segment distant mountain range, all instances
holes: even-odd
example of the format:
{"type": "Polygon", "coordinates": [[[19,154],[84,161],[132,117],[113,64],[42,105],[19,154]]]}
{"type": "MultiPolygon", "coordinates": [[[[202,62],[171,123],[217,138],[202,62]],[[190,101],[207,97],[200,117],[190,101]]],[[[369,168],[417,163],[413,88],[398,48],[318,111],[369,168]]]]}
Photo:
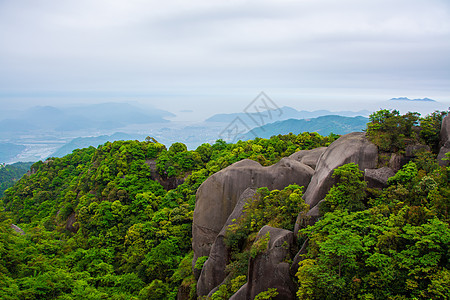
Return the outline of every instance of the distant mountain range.
{"type": "Polygon", "coordinates": [[[4,142],[0,142],[0,163],[1,163],[9,161],[26,149],[26,146],[22,145],[13,144],[13,143],[4,142]]]}
{"type": "Polygon", "coordinates": [[[340,134],[345,134],[364,130],[369,119],[368,118],[359,116],[355,117],[349,117],[334,115],[328,115],[315,118],[297,120],[299,119],[292,119],[276,122],[252,129],[241,137],[238,139],[246,140],[253,139],[256,137],[265,138],[269,138],[274,135],[291,133],[298,134],[304,132],[316,132],[324,136],[331,134],[329,133],[340,134]]]}
{"type": "Polygon", "coordinates": [[[278,110],[268,111],[263,111],[260,113],[243,113],[217,114],[205,120],[205,122],[224,122],[228,123],[238,118],[248,126],[251,128],[253,127],[284,120],[293,119],[302,119],[315,118],[328,115],[337,115],[349,117],[362,116],[368,116],[371,112],[367,110],[355,111],[340,111],[334,112],[326,110],[307,111],[303,110],[299,111],[291,107],[285,106],[278,110]]]}
{"type": "Polygon", "coordinates": [[[112,142],[122,140],[144,140],[146,137],[139,135],[132,135],[124,133],[118,132],[111,135],[105,135],[94,137],[82,137],[76,138],[71,141],[60,148],[51,155],[53,157],[62,157],[68,154],[72,153],[73,150],[77,149],[86,148],[92,146],[96,148],[101,145],[107,142],[112,142]]]}
{"type": "Polygon", "coordinates": [[[58,108],[51,106],[37,106],[17,113],[13,116],[0,120],[0,138],[10,138],[18,135],[22,135],[37,132],[65,132],[93,130],[112,130],[127,126],[131,124],[164,123],[170,122],[164,118],[173,116],[175,115],[167,111],[156,109],[147,110],[125,103],[105,103],[101,104],[88,105],[66,108],[58,108]]]}
{"type": "MultiPolygon", "coordinates": [[[[175,115],[167,111],[156,109],[143,109],[128,103],[105,103],[90,105],[81,105],[74,107],[37,106],[26,110],[0,114],[0,162],[12,163],[19,161],[32,161],[43,160],[49,157],[61,157],[70,153],[75,149],[101,145],[108,141],[125,140],[144,140],[148,134],[167,146],[177,141],[185,143],[189,149],[194,149],[204,142],[213,143],[218,139],[230,141],[229,129],[233,129],[236,124],[241,125],[238,132],[247,132],[237,138],[249,140],[258,137],[268,138],[273,135],[305,132],[317,132],[324,136],[330,133],[341,134],[363,130],[368,122],[369,110],[351,111],[346,110],[334,112],[327,110],[317,110],[313,111],[299,110],[286,106],[279,109],[247,114],[246,112],[214,115],[200,123],[171,122],[170,118],[175,115]]],[[[442,104],[429,98],[415,99],[401,97],[382,102],[378,108],[385,108],[415,111],[442,109],[442,104]]]]}
{"type": "Polygon", "coordinates": [[[436,102],[438,101],[428,98],[422,98],[414,99],[410,99],[406,97],[400,97],[396,98],[391,98],[390,101],[402,101],[419,102],[436,102]]]}

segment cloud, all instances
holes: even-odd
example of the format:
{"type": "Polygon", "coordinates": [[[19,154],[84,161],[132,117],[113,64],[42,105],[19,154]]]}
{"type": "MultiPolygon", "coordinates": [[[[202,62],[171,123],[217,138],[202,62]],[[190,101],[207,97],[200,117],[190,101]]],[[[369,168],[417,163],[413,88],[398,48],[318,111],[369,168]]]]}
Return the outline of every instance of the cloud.
{"type": "Polygon", "coordinates": [[[269,87],[280,88],[342,86],[360,88],[391,88],[397,84],[407,87],[408,85],[444,88],[450,78],[450,8],[447,1],[404,1],[373,0],[369,1],[346,0],[342,1],[321,0],[203,1],[155,1],[133,0],[124,1],[90,0],[76,0],[60,1],[38,0],[19,1],[8,0],[0,2],[0,93],[43,91],[103,91],[142,92],[213,89],[221,90],[243,88],[260,90],[269,87]]]}

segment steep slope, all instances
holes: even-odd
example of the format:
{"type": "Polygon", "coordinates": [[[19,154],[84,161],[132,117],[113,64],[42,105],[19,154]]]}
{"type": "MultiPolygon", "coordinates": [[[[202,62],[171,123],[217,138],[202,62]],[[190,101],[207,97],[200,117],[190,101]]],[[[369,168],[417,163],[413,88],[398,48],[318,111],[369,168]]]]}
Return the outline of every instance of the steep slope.
{"type": "Polygon", "coordinates": [[[3,192],[7,189],[13,186],[15,182],[16,182],[25,174],[29,171],[31,166],[34,163],[28,162],[19,162],[21,163],[16,163],[9,165],[4,166],[0,166],[0,199],[3,195],[3,192]]]}
{"type": "MultiPolygon", "coordinates": [[[[303,198],[306,203],[297,202],[295,207],[310,207],[310,211],[300,209],[297,220],[282,224],[273,220],[270,216],[281,216],[280,207],[290,211],[289,201],[293,187],[269,192],[267,187],[248,194],[239,187],[243,179],[258,177],[238,173],[215,186],[218,192],[207,193],[207,199],[219,195],[220,207],[208,206],[213,210],[202,216],[199,210],[194,217],[194,229],[201,218],[222,213],[230,217],[217,235],[193,235],[194,261],[201,255],[205,265],[193,267],[198,274],[197,295],[215,299],[250,299],[269,296],[273,299],[323,299],[331,297],[354,298],[358,295],[380,299],[392,297],[439,298],[450,291],[439,279],[449,273],[449,246],[450,239],[449,218],[450,206],[447,200],[450,187],[447,168],[438,166],[435,153],[430,152],[442,121],[441,144],[445,144],[448,117],[442,122],[444,114],[438,113],[422,118],[415,114],[400,115],[395,110],[373,113],[366,134],[356,132],[341,137],[325,149],[305,151],[290,156],[300,161],[308,156],[319,160],[310,164],[316,168],[310,184],[304,184],[306,191],[303,198]],[[232,212],[223,208],[234,203],[236,198],[240,198],[232,212]],[[296,274],[298,290],[289,276],[296,274]],[[241,191],[241,197],[231,195],[235,191],[241,191]],[[420,289],[408,289],[409,282],[420,289]],[[433,239],[436,243],[428,244],[425,240],[433,239]],[[292,238],[294,222],[296,238],[292,238]],[[393,274],[384,278],[378,274],[393,274]],[[411,279],[411,273],[418,275],[411,279]],[[424,263],[430,268],[423,269],[424,263]]],[[[197,192],[197,203],[201,204],[206,195],[197,192]]],[[[233,165],[221,172],[232,175],[233,165]]],[[[214,184],[207,180],[202,186],[214,184]]],[[[289,220],[289,216],[282,216],[282,220],[289,220]]],[[[295,190],[297,196],[302,192],[295,190]]]]}
{"type": "Polygon", "coordinates": [[[190,152],[183,143],[175,143],[167,150],[162,144],[150,142],[126,141],[109,142],[96,148],[92,147],[76,150],[70,155],[33,164],[31,172],[6,191],[1,203],[0,216],[0,242],[2,246],[0,253],[0,298],[8,298],[11,294],[21,298],[55,299],[59,297],[80,298],[132,299],[143,298],[173,299],[179,293],[195,294],[195,280],[192,273],[191,230],[196,190],[207,177],[236,162],[246,158],[252,159],[265,166],[271,165],[297,150],[328,145],[334,139],[314,134],[300,134],[231,144],[218,141],[214,145],[205,144],[190,152]],[[164,188],[159,181],[172,180],[177,184],[164,188]],[[16,233],[13,228],[23,230],[23,235],[16,233]]]}

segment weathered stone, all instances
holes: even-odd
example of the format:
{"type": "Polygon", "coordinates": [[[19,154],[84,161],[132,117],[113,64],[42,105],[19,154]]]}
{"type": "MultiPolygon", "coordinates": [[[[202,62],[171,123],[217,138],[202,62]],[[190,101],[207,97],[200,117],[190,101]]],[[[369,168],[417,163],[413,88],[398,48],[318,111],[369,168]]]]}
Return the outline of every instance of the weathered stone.
{"type": "Polygon", "coordinates": [[[443,118],[441,126],[440,137],[440,145],[442,146],[446,143],[450,141],[450,115],[447,115],[447,116],[443,118]]]}
{"type": "Polygon", "coordinates": [[[450,115],[447,115],[443,120],[442,122],[440,134],[440,145],[441,147],[438,155],[438,159],[439,165],[444,166],[446,166],[450,163],[442,158],[445,158],[446,153],[450,152],[450,115]]]}
{"type": "Polygon", "coordinates": [[[311,167],[290,158],[284,158],[276,164],[267,167],[263,167],[257,162],[247,159],[238,162],[211,176],[199,187],[196,197],[196,204],[193,219],[193,238],[192,245],[194,252],[194,263],[199,256],[209,256],[211,247],[218,234],[225,224],[227,219],[233,210],[241,194],[249,187],[253,188],[266,187],[270,190],[275,189],[282,189],[291,184],[296,184],[307,187],[314,171],[311,167]]]}
{"type": "Polygon", "coordinates": [[[395,172],[399,171],[402,167],[410,161],[410,158],[403,155],[393,153],[391,156],[389,163],[389,167],[395,172]]]}
{"type": "Polygon", "coordinates": [[[382,188],[387,187],[387,182],[389,178],[395,175],[395,173],[391,168],[387,167],[381,167],[383,168],[375,169],[365,169],[364,174],[364,179],[367,183],[368,188],[382,188]]]}
{"type": "Polygon", "coordinates": [[[239,217],[243,215],[243,209],[248,200],[252,198],[257,193],[255,189],[248,188],[242,193],[232,213],[231,213],[221,231],[220,231],[213,244],[208,259],[203,266],[197,284],[197,292],[198,296],[208,295],[212,290],[223,282],[227,275],[225,271],[226,266],[229,262],[229,252],[224,241],[225,234],[228,226],[234,224],[239,217]]]}
{"type": "Polygon", "coordinates": [[[273,299],[296,299],[296,286],[290,276],[289,270],[290,270],[289,264],[286,262],[286,258],[291,259],[291,253],[294,246],[294,236],[293,232],[287,230],[275,228],[268,226],[264,226],[258,233],[256,241],[265,238],[268,232],[271,236],[266,250],[259,254],[254,258],[250,258],[247,283],[234,295],[229,299],[253,299],[260,293],[266,291],[270,288],[277,288],[278,295],[273,299]]]}
{"type": "Polygon", "coordinates": [[[445,154],[449,152],[450,152],[450,142],[448,142],[444,144],[445,145],[441,147],[438,156],[438,162],[440,166],[446,166],[450,163],[449,162],[443,159],[447,156],[445,154]]]}
{"type": "Polygon", "coordinates": [[[320,214],[320,209],[319,211],[320,203],[325,200],[322,200],[318,202],[318,204],[311,209],[306,213],[306,218],[308,222],[307,226],[308,225],[313,225],[319,220],[320,214]]]}
{"type": "Polygon", "coordinates": [[[367,168],[376,168],[378,157],[378,150],[376,146],[370,142],[368,140],[363,132],[354,132],[341,137],[330,145],[322,155],[309,185],[304,195],[305,202],[312,208],[321,200],[323,199],[336,180],[332,176],[333,170],[347,163],[353,163],[358,164],[360,170],[363,170],[367,168]]]}
{"type": "Polygon", "coordinates": [[[246,282],[236,293],[229,298],[229,300],[247,300],[250,298],[247,298],[247,288],[248,284],[246,282]]]}
{"type": "Polygon", "coordinates": [[[317,164],[321,155],[324,153],[327,148],[328,147],[320,147],[310,150],[301,150],[296,152],[289,156],[289,157],[307,165],[314,169],[316,169],[317,164]]]}
{"type": "Polygon", "coordinates": [[[11,228],[17,233],[21,235],[25,235],[25,233],[21,228],[14,224],[11,224],[11,228]]]}
{"type": "Polygon", "coordinates": [[[175,299],[180,300],[189,300],[190,298],[190,290],[189,288],[182,285],[180,285],[178,289],[177,298],[175,299]]]}
{"type": "Polygon", "coordinates": [[[217,286],[209,292],[209,293],[206,298],[207,299],[211,298],[213,294],[217,292],[222,284],[223,284],[225,283],[221,283],[221,284],[217,286]]]}
{"type": "Polygon", "coordinates": [[[156,163],[156,159],[149,159],[151,160],[146,160],[145,163],[149,166],[151,173],[151,179],[155,181],[156,181],[162,185],[164,189],[168,191],[176,188],[180,185],[183,184],[187,177],[191,174],[190,172],[186,173],[184,177],[181,178],[173,177],[166,178],[160,175],[157,170],[156,163]]]}
{"type": "Polygon", "coordinates": [[[297,217],[295,226],[296,230],[299,230],[308,226],[311,226],[315,224],[319,219],[320,215],[319,207],[320,203],[324,200],[320,200],[318,204],[309,210],[305,213],[301,212],[297,217]]]}
{"type": "Polygon", "coordinates": [[[408,157],[416,157],[419,153],[423,152],[430,151],[430,147],[426,145],[418,144],[415,144],[411,145],[407,145],[405,152],[405,155],[408,157]]]}
{"type": "Polygon", "coordinates": [[[79,228],[76,217],[75,212],[72,212],[69,216],[66,222],[65,229],[71,232],[75,233],[77,232],[79,228]]]}
{"type": "MultiPolygon", "coordinates": [[[[307,239],[303,244],[301,248],[295,256],[293,260],[293,262],[290,269],[290,274],[293,278],[295,276],[298,271],[299,265],[299,264],[304,258],[308,251],[309,239],[307,239]]],[[[318,206],[319,205],[315,206],[318,207],[318,206]]]]}

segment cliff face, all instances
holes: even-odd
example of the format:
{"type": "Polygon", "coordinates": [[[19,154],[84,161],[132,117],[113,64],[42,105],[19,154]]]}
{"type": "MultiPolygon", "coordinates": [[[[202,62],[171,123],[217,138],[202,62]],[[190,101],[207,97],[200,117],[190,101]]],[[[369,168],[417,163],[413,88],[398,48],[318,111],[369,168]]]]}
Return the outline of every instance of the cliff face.
{"type": "Polygon", "coordinates": [[[241,194],[248,188],[268,187],[270,190],[275,189],[282,189],[291,184],[297,184],[301,186],[308,186],[314,170],[310,167],[293,159],[288,158],[284,158],[274,165],[267,167],[263,167],[257,162],[247,159],[238,162],[215,174],[210,177],[199,187],[196,197],[196,206],[194,211],[193,228],[193,236],[194,264],[198,257],[209,255],[213,242],[223,227],[236,205],[241,194]]]}
{"type": "Polygon", "coordinates": [[[443,160],[444,157],[445,159],[445,154],[449,152],[450,152],[450,117],[446,116],[443,120],[441,128],[440,137],[440,144],[441,146],[440,151],[438,155],[438,160],[440,165],[448,165],[448,161],[443,160]]]}
{"type": "MultiPolygon", "coordinates": [[[[415,150],[421,150],[424,145],[414,145],[401,156],[389,154],[388,164],[381,167],[378,148],[367,139],[364,133],[351,133],[341,137],[326,148],[298,152],[270,167],[263,167],[254,161],[244,160],[236,163],[208,178],[198,189],[193,224],[193,237],[194,263],[199,256],[209,256],[200,274],[197,274],[197,296],[211,296],[226,279],[227,275],[226,266],[229,261],[229,252],[223,240],[226,230],[243,212],[244,204],[255,194],[255,189],[263,186],[273,189],[280,189],[294,183],[305,187],[304,200],[310,207],[309,224],[313,224],[319,216],[318,204],[326,195],[336,181],[332,176],[334,170],[344,164],[355,163],[364,173],[364,178],[370,187],[377,188],[385,186],[389,177],[415,156],[415,150]]],[[[295,299],[295,284],[290,276],[295,273],[301,258],[300,254],[304,254],[307,244],[297,245],[296,238],[303,216],[298,216],[294,232],[266,226],[261,229],[257,236],[256,240],[263,238],[266,233],[270,234],[267,248],[249,261],[247,277],[247,282],[230,299],[253,299],[259,292],[266,291],[270,288],[276,288],[279,293],[274,299],[295,299]]],[[[441,149],[439,160],[450,150],[450,117],[445,117],[441,131],[441,149]]]]}

